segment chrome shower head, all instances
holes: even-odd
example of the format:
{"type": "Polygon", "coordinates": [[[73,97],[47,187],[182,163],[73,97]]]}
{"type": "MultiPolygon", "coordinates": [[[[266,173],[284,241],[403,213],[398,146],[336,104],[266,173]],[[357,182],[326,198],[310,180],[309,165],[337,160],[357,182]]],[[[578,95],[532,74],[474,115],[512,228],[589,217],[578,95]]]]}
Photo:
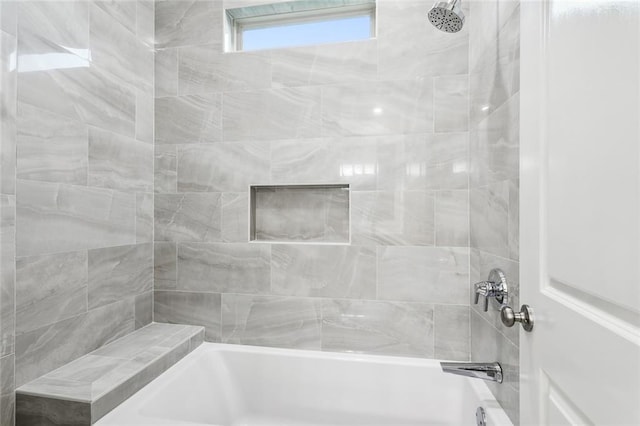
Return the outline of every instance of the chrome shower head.
{"type": "Polygon", "coordinates": [[[447,2],[436,2],[428,14],[429,21],[437,28],[445,32],[454,33],[460,31],[464,25],[465,17],[460,6],[461,0],[451,0],[447,2]]]}

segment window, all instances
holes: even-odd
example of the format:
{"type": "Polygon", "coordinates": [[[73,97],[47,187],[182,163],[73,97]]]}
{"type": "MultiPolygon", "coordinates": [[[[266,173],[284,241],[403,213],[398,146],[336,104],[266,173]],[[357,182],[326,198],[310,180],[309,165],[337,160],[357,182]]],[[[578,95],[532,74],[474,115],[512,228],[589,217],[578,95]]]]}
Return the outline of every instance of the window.
{"type": "Polygon", "coordinates": [[[294,1],[227,10],[227,51],[246,51],[348,41],[365,40],[375,36],[375,0],[336,0],[331,2],[316,0],[299,0],[294,1]]]}

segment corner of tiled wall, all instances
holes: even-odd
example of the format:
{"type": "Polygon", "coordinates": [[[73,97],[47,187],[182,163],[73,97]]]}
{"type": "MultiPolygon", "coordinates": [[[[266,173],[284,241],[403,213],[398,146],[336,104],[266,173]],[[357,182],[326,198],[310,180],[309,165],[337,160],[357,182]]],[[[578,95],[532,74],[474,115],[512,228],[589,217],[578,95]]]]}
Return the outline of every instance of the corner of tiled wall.
{"type": "Polygon", "coordinates": [[[155,165],[155,320],[205,325],[209,341],[337,351],[349,351],[468,360],[470,351],[468,177],[468,30],[449,35],[432,28],[424,18],[428,6],[422,1],[377,0],[377,37],[372,40],[259,51],[223,53],[222,32],[223,8],[253,3],[245,0],[197,1],[162,0],[156,4],[155,165]],[[351,191],[351,245],[333,245],[248,243],[248,186],[252,184],[296,184],[349,183],[351,191]]]}
{"type": "MultiPolygon", "coordinates": [[[[471,35],[470,48],[470,211],[471,283],[486,280],[491,268],[501,268],[508,278],[510,295],[509,305],[519,308],[519,249],[518,245],[519,205],[519,44],[520,28],[519,1],[492,0],[472,3],[468,23],[471,35]]],[[[519,425],[519,328],[505,328],[500,322],[499,312],[493,304],[486,314],[477,304],[471,307],[471,358],[478,362],[499,361],[505,370],[505,382],[501,384],[488,383],[490,388],[513,422],[519,425]]]]}

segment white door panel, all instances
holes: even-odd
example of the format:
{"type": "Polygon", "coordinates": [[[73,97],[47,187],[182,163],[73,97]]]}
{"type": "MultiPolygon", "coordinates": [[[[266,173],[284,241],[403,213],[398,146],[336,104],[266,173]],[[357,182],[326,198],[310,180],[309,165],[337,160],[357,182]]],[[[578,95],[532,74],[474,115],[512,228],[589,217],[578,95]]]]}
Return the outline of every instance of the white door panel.
{"type": "Polygon", "coordinates": [[[554,424],[640,425],[640,51],[640,6],[637,1],[545,1],[522,2],[521,20],[521,299],[535,310],[535,327],[533,333],[521,333],[521,423],[535,425],[554,424]]]}

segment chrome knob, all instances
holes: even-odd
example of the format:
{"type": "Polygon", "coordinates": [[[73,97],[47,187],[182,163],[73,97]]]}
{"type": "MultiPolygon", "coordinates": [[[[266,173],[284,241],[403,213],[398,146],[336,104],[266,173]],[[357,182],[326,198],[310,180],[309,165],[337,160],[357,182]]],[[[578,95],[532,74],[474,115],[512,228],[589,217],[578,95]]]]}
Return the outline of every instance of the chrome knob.
{"type": "Polygon", "coordinates": [[[529,332],[532,331],[534,322],[533,317],[533,313],[531,309],[528,305],[525,304],[521,306],[521,312],[514,312],[513,308],[509,306],[505,305],[501,308],[501,320],[504,325],[508,327],[512,327],[516,322],[521,323],[524,330],[529,332]]]}

